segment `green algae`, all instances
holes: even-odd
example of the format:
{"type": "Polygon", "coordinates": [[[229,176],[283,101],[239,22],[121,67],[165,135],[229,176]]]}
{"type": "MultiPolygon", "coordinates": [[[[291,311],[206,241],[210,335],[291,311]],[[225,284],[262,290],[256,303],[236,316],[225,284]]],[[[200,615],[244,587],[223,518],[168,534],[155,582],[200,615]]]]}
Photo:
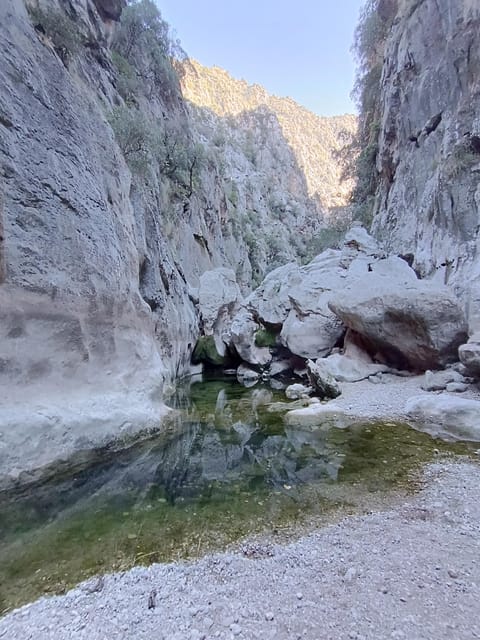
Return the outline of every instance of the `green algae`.
{"type": "Polygon", "coordinates": [[[5,611],[45,593],[60,593],[89,576],[147,563],[194,557],[209,551],[222,549],[248,535],[265,532],[272,535],[300,530],[306,523],[342,507],[354,507],[359,495],[383,494],[395,488],[410,489],[414,473],[437,455],[470,454],[472,445],[446,443],[412,429],[407,425],[381,422],[353,424],[346,428],[316,429],[285,426],[281,413],[268,413],[268,403],[280,400],[280,394],[264,389],[247,390],[233,382],[213,381],[196,385],[176,398],[183,416],[174,430],[109,460],[36,488],[28,495],[4,495],[0,504],[0,610],[5,611]]]}

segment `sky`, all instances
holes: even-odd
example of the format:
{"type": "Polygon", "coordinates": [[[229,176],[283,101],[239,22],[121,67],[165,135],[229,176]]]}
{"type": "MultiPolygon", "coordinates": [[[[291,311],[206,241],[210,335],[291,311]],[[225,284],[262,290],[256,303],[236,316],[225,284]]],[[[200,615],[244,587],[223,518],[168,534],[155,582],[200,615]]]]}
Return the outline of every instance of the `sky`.
{"type": "Polygon", "coordinates": [[[207,67],[215,65],[225,69],[235,78],[263,85],[270,94],[290,97],[319,115],[334,115],[356,112],[355,107],[350,98],[354,75],[354,61],[351,49],[354,29],[364,0],[156,0],[164,19],[168,21],[188,55],[207,67]]]}

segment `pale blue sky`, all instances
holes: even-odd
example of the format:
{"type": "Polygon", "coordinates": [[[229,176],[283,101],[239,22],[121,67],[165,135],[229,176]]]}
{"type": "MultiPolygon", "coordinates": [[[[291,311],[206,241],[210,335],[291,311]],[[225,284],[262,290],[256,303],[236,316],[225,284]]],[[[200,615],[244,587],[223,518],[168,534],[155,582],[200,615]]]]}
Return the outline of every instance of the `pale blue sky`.
{"type": "Polygon", "coordinates": [[[162,15],[170,24],[189,56],[208,66],[216,65],[224,68],[237,78],[242,78],[248,82],[261,84],[271,93],[281,96],[289,96],[321,116],[355,112],[349,96],[353,84],[354,62],[350,50],[355,26],[364,0],[237,0],[156,0],[162,15]]]}

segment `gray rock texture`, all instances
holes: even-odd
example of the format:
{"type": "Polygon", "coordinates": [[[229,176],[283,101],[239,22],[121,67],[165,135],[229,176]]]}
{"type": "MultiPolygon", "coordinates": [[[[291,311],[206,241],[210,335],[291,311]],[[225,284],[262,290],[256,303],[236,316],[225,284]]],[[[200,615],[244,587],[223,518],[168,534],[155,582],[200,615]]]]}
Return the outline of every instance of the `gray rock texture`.
{"type": "MultiPolygon", "coordinates": [[[[293,260],[323,214],[309,197],[305,182],[275,119],[264,113],[252,113],[231,123],[189,111],[174,82],[169,93],[138,85],[135,94],[137,120],[171,131],[182,131],[191,148],[202,147],[204,160],[190,193],[170,176],[150,164],[143,174],[135,168],[110,123],[117,108],[126,110],[111,49],[124,1],[116,0],[31,1],[5,0],[0,7],[0,381],[2,388],[0,423],[9,424],[0,434],[0,469],[7,474],[22,467],[19,428],[31,419],[32,448],[45,438],[46,457],[37,458],[43,465],[67,454],[104,400],[106,412],[113,393],[124,422],[134,418],[138,429],[152,427],[152,416],[163,416],[162,384],[190,371],[190,357],[199,333],[198,287],[201,273],[220,267],[234,268],[239,284],[247,291],[254,277],[261,280],[270,262],[293,260]],[[70,29],[75,46],[65,53],[45,28],[45,17],[70,29]],[[299,241],[280,244],[264,232],[272,227],[272,200],[285,210],[274,226],[279,235],[299,241]],[[218,148],[213,136],[220,123],[229,135],[223,149],[218,148]],[[254,163],[245,144],[248,135],[259,151],[254,163]],[[137,409],[138,393],[145,401],[145,420],[137,409]],[[84,405],[74,420],[70,406],[80,406],[84,405]],[[33,426],[41,423],[46,427],[36,431],[33,426]]],[[[88,447],[94,446],[96,431],[92,430],[88,447]]]]}
{"type": "Polygon", "coordinates": [[[435,0],[404,0],[397,3],[397,14],[387,38],[381,85],[377,165],[380,181],[373,232],[384,244],[387,251],[415,256],[413,266],[423,275],[442,283],[449,283],[461,297],[466,307],[471,333],[480,326],[480,272],[479,249],[480,193],[479,181],[480,171],[480,49],[477,44],[480,25],[480,4],[472,0],[452,0],[446,3],[435,0]]]}
{"type": "Polygon", "coordinates": [[[415,426],[420,426],[434,435],[449,439],[480,441],[480,401],[472,399],[461,398],[446,394],[418,396],[411,397],[406,404],[406,412],[408,416],[416,421],[415,426]]]}
{"type": "Polygon", "coordinates": [[[377,273],[374,269],[362,278],[353,280],[345,287],[331,296],[329,306],[347,326],[368,341],[373,352],[378,351],[387,362],[400,368],[423,370],[430,368],[440,368],[447,363],[456,361],[458,347],[466,338],[467,325],[462,308],[456,298],[447,287],[418,279],[405,262],[405,278],[403,274],[404,266],[397,272],[397,263],[390,263],[393,269],[387,268],[386,260],[378,263],[385,273],[377,273]]]}

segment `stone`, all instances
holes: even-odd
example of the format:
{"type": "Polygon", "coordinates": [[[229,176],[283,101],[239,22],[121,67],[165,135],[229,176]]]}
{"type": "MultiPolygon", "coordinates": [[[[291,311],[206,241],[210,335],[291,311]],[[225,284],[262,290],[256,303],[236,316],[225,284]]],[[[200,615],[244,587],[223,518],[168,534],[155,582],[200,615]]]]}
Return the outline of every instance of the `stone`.
{"type": "Polygon", "coordinates": [[[285,394],[288,399],[295,400],[308,397],[313,391],[312,388],[299,383],[294,384],[290,385],[285,389],[285,394]]]}
{"type": "Polygon", "coordinates": [[[258,371],[253,370],[245,365],[241,364],[237,369],[237,380],[242,384],[247,387],[252,386],[260,379],[260,375],[258,371]]]}
{"type": "Polygon", "coordinates": [[[224,319],[231,319],[235,310],[241,299],[240,291],[233,270],[226,268],[218,268],[204,272],[200,278],[200,283],[198,295],[199,299],[198,305],[202,321],[203,331],[205,335],[212,335],[216,327],[224,319]]]}
{"type": "Polygon", "coordinates": [[[302,278],[298,285],[289,291],[289,296],[291,308],[284,322],[280,335],[280,342],[296,355],[313,359],[327,355],[334,347],[344,333],[344,325],[329,308],[328,304],[332,291],[343,287],[346,271],[342,263],[342,256],[340,252],[329,248],[301,269],[302,278]]]}
{"type": "Polygon", "coordinates": [[[390,368],[386,365],[382,364],[376,364],[370,361],[370,363],[363,360],[358,360],[350,356],[338,354],[334,354],[321,359],[322,365],[332,378],[339,382],[356,382],[376,375],[383,372],[389,372],[390,368]]]}
{"type": "Polygon", "coordinates": [[[433,391],[444,390],[449,383],[464,383],[464,377],[456,371],[452,369],[446,369],[448,370],[434,372],[430,370],[427,370],[424,375],[424,380],[421,385],[421,388],[427,391],[433,391]]]}
{"type": "Polygon", "coordinates": [[[274,377],[279,376],[288,372],[291,371],[291,364],[289,360],[275,360],[271,362],[271,363],[268,369],[268,374],[269,372],[270,377],[274,377]]]}
{"type": "Polygon", "coordinates": [[[468,385],[462,382],[451,382],[446,385],[446,391],[452,393],[462,393],[468,390],[468,385]]]}
{"type": "Polygon", "coordinates": [[[319,359],[315,362],[308,360],[307,363],[307,375],[311,385],[319,393],[321,397],[333,398],[337,397],[342,393],[336,381],[330,373],[327,366],[322,359],[319,359]]]}
{"type": "Polygon", "coordinates": [[[291,308],[291,302],[289,296],[290,290],[298,286],[302,280],[301,270],[296,263],[289,263],[270,272],[265,278],[259,287],[246,299],[245,303],[248,309],[252,311],[259,319],[262,323],[272,325],[281,325],[285,320],[291,308]]]}
{"type": "Polygon", "coordinates": [[[230,337],[231,343],[242,360],[250,364],[260,366],[265,366],[273,359],[269,348],[256,346],[255,341],[255,336],[260,326],[254,319],[252,313],[243,308],[236,314],[230,327],[230,337]]]}
{"type": "Polygon", "coordinates": [[[284,418],[287,425],[301,427],[309,427],[324,424],[336,424],[336,426],[341,426],[341,424],[346,417],[345,411],[339,406],[332,402],[324,404],[318,403],[312,404],[306,407],[291,410],[286,413],[284,418]]]}
{"type": "Polygon", "coordinates": [[[413,425],[434,435],[448,439],[459,440],[480,441],[480,401],[455,397],[451,395],[442,394],[438,395],[428,395],[414,396],[407,401],[405,409],[407,415],[415,421],[413,425]]]}
{"type": "Polygon", "coordinates": [[[415,274],[402,259],[390,259],[382,268],[382,273],[370,272],[360,279],[354,280],[331,296],[329,306],[348,327],[361,335],[372,352],[378,352],[387,363],[398,368],[408,368],[414,370],[438,369],[456,360],[458,347],[466,338],[467,325],[464,313],[457,299],[447,287],[416,279],[415,274]]]}
{"type": "Polygon", "coordinates": [[[460,346],[458,350],[459,358],[461,362],[465,367],[467,372],[471,375],[477,378],[480,377],[480,332],[476,332],[469,338],[467,343],[460,346]]]}

